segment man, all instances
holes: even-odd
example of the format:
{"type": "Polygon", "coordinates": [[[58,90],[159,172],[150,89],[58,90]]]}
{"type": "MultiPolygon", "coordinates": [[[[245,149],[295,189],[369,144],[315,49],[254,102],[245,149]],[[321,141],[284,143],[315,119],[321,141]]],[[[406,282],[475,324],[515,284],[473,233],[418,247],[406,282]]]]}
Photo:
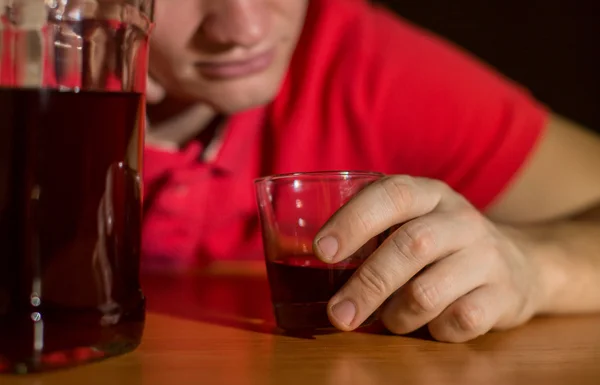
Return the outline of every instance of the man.
{"type": "Polygon", "coordinates": [[[596,208],[600,202],[600,140],[577,125],[547,111],[521,89],[448,44],[360,0],[181,0],[156,4],[156,28],[151,47],[148,148],[146,154],[146,212],[143,240],[145,258],[149,261],[168,259],[180,263],[200,263],[216,259],[260,258],[260,242],[252,184],[253,178],[272,173],[334,169],[367,169],[392,175],[366,189],[330,220],[315,239],[316,254],[327,263],[342,260],[378,232],[397,224],[402,224],[329,303],[329,317],[340,330],[353,330],[389,297],[380,317],[391,331],[402,335],[427,324],[433,336],[442,341],[464,342],[490,330],[515,327],[535,315],[600,311],[600,223],[596,208]]]}

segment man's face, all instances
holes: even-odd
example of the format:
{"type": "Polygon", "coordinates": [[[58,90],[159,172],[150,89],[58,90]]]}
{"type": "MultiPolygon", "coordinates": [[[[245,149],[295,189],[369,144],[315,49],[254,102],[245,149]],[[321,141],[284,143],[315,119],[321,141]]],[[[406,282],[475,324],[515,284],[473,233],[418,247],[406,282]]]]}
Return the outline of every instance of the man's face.
{"type": "Polygon", "coordinates": [[[188,101],[201,101],[211,105],[221,112],[231,113],[268,103],[274,98],[285,74],[302,28],[309,0],[170,0],[156,2],[155,20],[156,26],[151,39],[150,62],[150,73],[152,78],[165,88],[166,92],[172,97],[188,101]]]}

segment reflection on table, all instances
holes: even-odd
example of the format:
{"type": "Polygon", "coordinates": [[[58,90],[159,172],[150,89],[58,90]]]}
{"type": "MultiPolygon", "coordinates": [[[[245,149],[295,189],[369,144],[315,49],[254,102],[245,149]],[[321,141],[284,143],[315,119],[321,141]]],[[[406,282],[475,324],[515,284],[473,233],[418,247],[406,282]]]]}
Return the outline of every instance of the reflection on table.
{"type": "Polygon", "coordinates": [[[528,384],[600,384],[600,316],[536,319],[524,327],[507,332],[489,334],[467,344],[445,344],[430,340],[425,332],[409,336],[391,336],[379,329],[362,332],[296,336],[283,335],[275,329],[271,312],[268,287],[262,265],[218,265],[204,272],[154,273],[144,275],[144,286],[148,297],[149,311],[144,341],[135,353],[89,366],[38,376],[0,378],[2,385],[64,385],[85,383],[91,385],[113,383],[118,385],[193,384],[285,384],[364,385],[393,383],[434,385],[451,384],[528,384]]]}

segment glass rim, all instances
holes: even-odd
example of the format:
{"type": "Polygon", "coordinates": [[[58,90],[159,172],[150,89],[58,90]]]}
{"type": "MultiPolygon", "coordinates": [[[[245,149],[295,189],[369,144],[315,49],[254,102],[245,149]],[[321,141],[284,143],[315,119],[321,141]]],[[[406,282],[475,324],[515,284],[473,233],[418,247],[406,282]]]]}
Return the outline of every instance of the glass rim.
{"type": "Polygon", "coordinates": [[[347,170],[332,170],[328,171],[321,171],[299,172],[276,174],[262,177],[254,179],[254,183],[257,184],[268,182],[284,181],[297,179],[308,178],[316,179],[319,177],[327,178],[356,177],[374,177],[381,178],[386,175],[382,173],[373,171],[347,170]]]}

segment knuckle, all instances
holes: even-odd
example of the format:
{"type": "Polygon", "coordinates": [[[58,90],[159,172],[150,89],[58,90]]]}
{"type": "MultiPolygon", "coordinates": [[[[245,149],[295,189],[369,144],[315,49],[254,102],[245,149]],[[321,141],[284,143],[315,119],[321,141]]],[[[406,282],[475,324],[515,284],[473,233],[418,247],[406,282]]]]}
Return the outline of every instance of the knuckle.
{"type": "Polygon", "coordinates": [[[472,212],[478,212],[475,208],[469,201],[469,200],[459,193],[457,193],[455,189],[444,181],[436,180],[430,180],[429,183],[433,190],[437,192],[439,199],[445,199],[449,200],[452,204],[452,209],[460,208],[465,211],[469,210],[472,212]]]}
{"type": "Polygon", "coordinates": [[[499,244],[495,240],[491,239],[487,241],[487,246],[485,249],[484,258],[486,258],[488,265],[493,267],[497,266],[502,265],[502,253],[499,244]]]}
{"type": "Polygon", "coordinates": [[[453,199],[460,197],[460,194],[457,194],[453,188],[450,185],[443,181],[436,179],[428,179],[429,183],[432,188],[441,196],[449,197],[453,197],[453,199]]]}
{"type": "Polygon", "coordinates": [[[423,313],[427,313],[435,310],[439,304],[440,298],[440,294],[438,288],[434,285],[430,285],[416,280],[407,285],[405,297],[408,306],[411,311],[418,314],[423,313]]]}
{"type": "Polygon", "coordinates": [[[379,297],[387,294],[390,290],[390,286],[388,283],[388,279],[370,265],[368,264],[363,264],[359,270],[357,276],[358,281],[361,286],[361,291],[363,296],[368,297],[374,296],[379,297]]]}
{"type": "Polygon", "coordinates": [[[480,212],[473,208],[469,207],[464,207],[454,212],[453,214],[455,218],[468,223],[472,226],[475,225],[482,227],[485,224],[484,217],[480,212]]]}
{"type": "Polygon", "coordinates": [[[433,253],[436,246],[436,240],[433,231],[430,226],[422,221],[414,221],[404,226],[391,237],[392,244],[397,254],[416,262],[420,262],[424,260],[428,260],[433,253]]]}
{"type": "Polygon", "coordinates": [[[413,192],[415,184],[414,178],[402,174],[383,179],[380,185],[384,193],[391,203],[395,210],[400,211],[406,210],[414,205],[415,197],[413,192]]]}
{"type": "Polygon", "coordinates": [[[457,307],[453,314],[453,316],[456,326],[461,330],[465,332],[474,333],[478,333],[482,328],[484,320],[484,313],[482,308],[468,303],[464,303],[457,307]]]}
{"type": "MultiPolygon", "coordinates": [[[[360,229],[360,233],[366,232],[370,232],[376,224],[378,220],[374,219],[368,210],[364,210],[354,210],[352,213],[355,219],[356,220],[351,220],[351,223],[356,223],[360,229]]],[[[356,234],[360,234],[357,231],[356,234]]]]}
{"type": "Polygon", "coordinates": [[[454,191],[447,183],[441,180],[437,179],[429,179],[429,183],[430,183],[437,189],[442,192],[447,192],[454,191]]]}
{"type": "Polygon", "coordinates": [[[426,257],[432,253],[436,245],[436,239],[433,230],[430,225],[423,221],[413,221],[405,226],[404,231],[409,242],[409,246],[411,249],[414,256],[426,257]]]}

